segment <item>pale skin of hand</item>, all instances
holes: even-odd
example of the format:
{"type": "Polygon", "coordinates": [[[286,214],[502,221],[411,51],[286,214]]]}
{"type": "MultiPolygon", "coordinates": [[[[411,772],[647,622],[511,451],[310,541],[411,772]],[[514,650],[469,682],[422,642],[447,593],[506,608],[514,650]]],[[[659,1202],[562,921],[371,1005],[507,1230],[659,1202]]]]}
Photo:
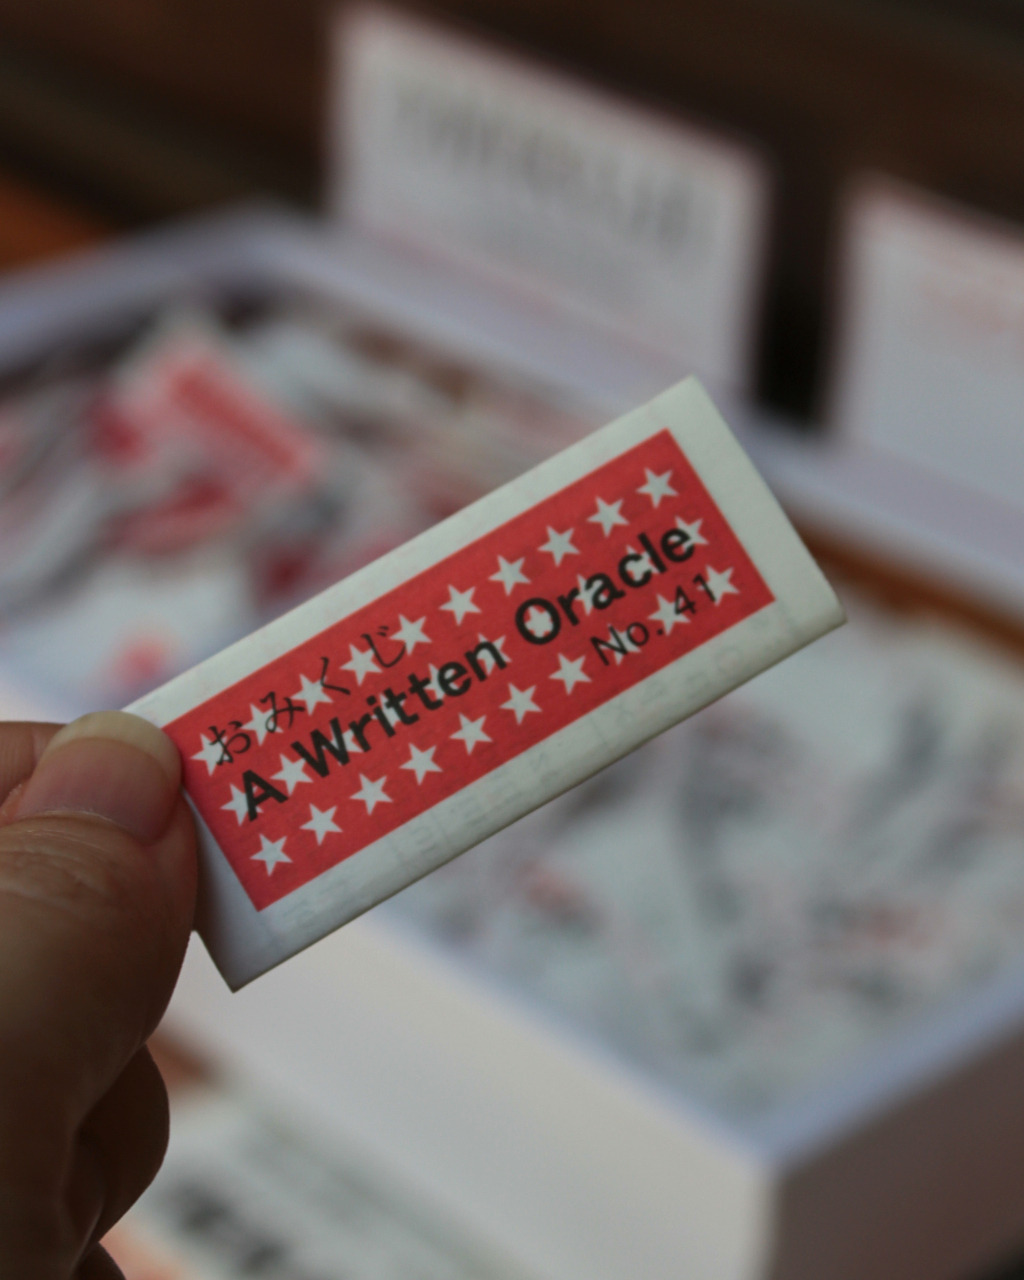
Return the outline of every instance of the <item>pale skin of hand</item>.
{"type": "Polygon", "coordinates": [[[85,717],[69,726],[0,723],[0,1277],[21,1280],[113,1280],[121,1274],[97,1242],[148,1185],[162,1160],[167,1138],[167,1094],[145,1044],[168,1004],[193,921],[196,873],[194,823],[180,793],[180,760],[168,737],[142,720],[113,711],[85,717]]]}

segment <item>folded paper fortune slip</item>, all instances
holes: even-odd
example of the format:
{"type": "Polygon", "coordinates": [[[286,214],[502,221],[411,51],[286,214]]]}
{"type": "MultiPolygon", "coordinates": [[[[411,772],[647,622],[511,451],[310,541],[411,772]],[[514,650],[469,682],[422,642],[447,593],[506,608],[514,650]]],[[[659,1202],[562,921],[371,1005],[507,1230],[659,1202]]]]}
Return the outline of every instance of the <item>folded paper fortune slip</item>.
{"type": "Polygon", "coordinates": [[[186,793],[197,815],[204,863],[199,931],[228,984],[241,985],[834,627],[843,617],[837,598],[698,383],[689,379],[498,490],[129,707],[165,729],[182,751],[186,793]]]}

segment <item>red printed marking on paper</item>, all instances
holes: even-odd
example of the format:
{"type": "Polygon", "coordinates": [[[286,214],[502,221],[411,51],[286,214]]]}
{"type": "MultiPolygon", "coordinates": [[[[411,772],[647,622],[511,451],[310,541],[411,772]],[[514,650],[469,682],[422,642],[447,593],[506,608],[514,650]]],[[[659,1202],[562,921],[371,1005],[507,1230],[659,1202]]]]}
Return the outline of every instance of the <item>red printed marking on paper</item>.
{"type": "Polygon", "coordinates": [[[257,909],[264,908],[772,602],[771,592],[669,432],[660,432],[350,615],[167,726],[185,758],[186,788],[257,909]]]}
{"type": "Polygon", "coordinates": [[[194,466],[199,459],[204,477],[214,472],[219,482],[235,497],[276,491],[309,481],[321,458],[321,448],[307,430],[255,390],[216,343],[185,333],[172,335],[118,382],[112,394],[95,408],[96,428],[102,447],[123,466],[151,468],[157,465],[194,466]]]}

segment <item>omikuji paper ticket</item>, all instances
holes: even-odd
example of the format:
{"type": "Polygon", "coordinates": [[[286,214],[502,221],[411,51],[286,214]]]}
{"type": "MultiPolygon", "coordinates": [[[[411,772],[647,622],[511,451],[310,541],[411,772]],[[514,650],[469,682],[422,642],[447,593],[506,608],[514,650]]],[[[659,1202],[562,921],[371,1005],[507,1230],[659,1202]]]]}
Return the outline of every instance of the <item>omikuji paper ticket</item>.
{"type": "Polygon", "coordinates": [[[229,985],[236,988],[843,621],[837,598],[699,385],[690,379],[582,441],[136,703],[130,709],[164,727],[182,751],[187,795],[198,817],[204,866],[200,932],[229,985]]]}

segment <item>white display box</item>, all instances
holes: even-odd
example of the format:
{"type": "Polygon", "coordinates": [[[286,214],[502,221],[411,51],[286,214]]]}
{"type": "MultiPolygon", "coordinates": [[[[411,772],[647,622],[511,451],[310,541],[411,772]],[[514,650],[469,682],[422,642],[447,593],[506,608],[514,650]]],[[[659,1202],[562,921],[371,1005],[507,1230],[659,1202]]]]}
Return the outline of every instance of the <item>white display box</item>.
{"type": "MultiPolygon", "coordinates": [[[[232,997],[199,949],[192,949],[167,1025],[279,1100],[303,1124],[352,1137],[477,1227],[535,1275],[556,1280],[660,1279],[955,1280],[1024,1242],[1024,970],[1012,964],[903,1027],[750,1127],[725,1118],[685,1091],[652,1083],[651,1075],[504,987],[444,955],[394,920],[372,916],[354,924],[232,997]]],[[[0,371],[198,286],[236,283],[309,289],[484,362],[557,386],[606,415],[642,400],[687,372],[666,360],[625,351],[548,307],[532,311],[419,260],[276,213],[248,211],[195,223],[7,280],[0,291],[0,371]]],[[[915,473],[906,486],[896,473],[865,469],[845,445],[803,444],[762,431],[753,413],[723,407],[779,492],[822,524],[892,549],[894,529],[924,565],[943,563],[947,495],[915,473]],[[914,491],[918,505],[883,496],[914,491]]],[[[985,570],[1003,602],[1024,610],[1012,576],[991,546],[960,531],[958,554],[985,570]]]]}

